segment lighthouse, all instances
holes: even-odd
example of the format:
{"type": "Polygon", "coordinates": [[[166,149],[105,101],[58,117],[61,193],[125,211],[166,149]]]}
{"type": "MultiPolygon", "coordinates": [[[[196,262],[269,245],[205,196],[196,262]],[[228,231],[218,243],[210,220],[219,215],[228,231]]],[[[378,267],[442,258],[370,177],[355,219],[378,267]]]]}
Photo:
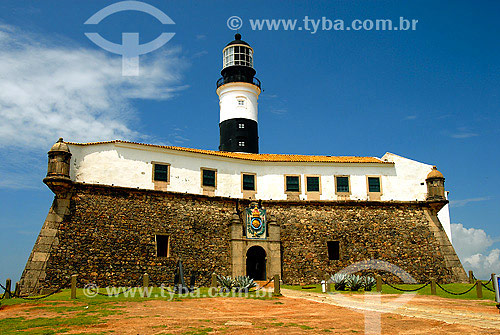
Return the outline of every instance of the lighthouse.
{"type": "Polygon", "coordinates": [[[217,93],[219,97],[220,113],[220,140],[219,151],[255,153],[259,153],[258,136],[258,98],[261,92],[261,85],[259,80],[255,76],[256,72],[253,66],[253,50],[249,44],[241,40],[241,34],[235,34],[235,40],[227,44],[223,51],[223,67],[221,73],[222,77],[217,82],[217,93]]]}

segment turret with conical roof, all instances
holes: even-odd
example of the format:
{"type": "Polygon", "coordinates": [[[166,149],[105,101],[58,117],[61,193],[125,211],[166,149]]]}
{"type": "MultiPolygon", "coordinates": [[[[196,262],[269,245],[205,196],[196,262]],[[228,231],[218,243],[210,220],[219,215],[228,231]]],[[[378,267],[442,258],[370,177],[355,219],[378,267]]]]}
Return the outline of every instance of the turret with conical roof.
{"type": "Polygon", "coordinates": [[[43,182],[57,195],[66,193],[72,186],[72,182],[70,176],[70,160],[72,155],[67,144],[63,142],[63,138],[60,138],[52,147],[48,153],[48,166],[47,175],[43,182]]]}
{"type": "Polygon", "coordinates": [[[437,170],[436,166],[433,166],[432,170],[427,176],[426,180],[427,188],[427,200],[446,200],[445,193],[444,183],[445,179],[442,173],[437,170]]]}

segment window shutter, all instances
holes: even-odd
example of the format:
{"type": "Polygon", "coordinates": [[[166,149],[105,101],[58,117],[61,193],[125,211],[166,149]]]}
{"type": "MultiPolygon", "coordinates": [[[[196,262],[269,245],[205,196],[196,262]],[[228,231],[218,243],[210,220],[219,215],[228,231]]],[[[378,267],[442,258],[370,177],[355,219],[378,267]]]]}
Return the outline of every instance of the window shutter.
{"type": "Polygon", "coordinates": [[[380,192],[380,178],[376,177],[368,177],[369,191],[370,192],[380,192]]]}
{"type": "Polygon", "coordinates": [[[168,165],[160,164],[154,164],[154,179],[155,181],[159,181],[168,182],[168,170],[169,166],[168,165]]]}
{"type": "Polygon", "coordinates": [[[307,177],[307,191],[310,192],[319,192],[319,177],[307,177]]]}
{"type": "Polygon", "coordinates": [[[338,177],[336,178],[337,184],[337,192],[349,192],[349,178],[347,177],[338,177]]]}
{"type": "Polygon", "coordinates": [[[211,170],[203,170],[203,186],[215,187],[215,171],[211,170]]]}
{"type": "Polygon", "coordinates": [[[243,174],[243,190],[249,190],[254,191],[255,189],[255,175],[243,174]]]}
{"type": "Polygon", "coordinates": [[[300,190],[300,180],[298,176],[287,176],[286,179],[286,191],[293,192],[299,192],[300,190]]]}

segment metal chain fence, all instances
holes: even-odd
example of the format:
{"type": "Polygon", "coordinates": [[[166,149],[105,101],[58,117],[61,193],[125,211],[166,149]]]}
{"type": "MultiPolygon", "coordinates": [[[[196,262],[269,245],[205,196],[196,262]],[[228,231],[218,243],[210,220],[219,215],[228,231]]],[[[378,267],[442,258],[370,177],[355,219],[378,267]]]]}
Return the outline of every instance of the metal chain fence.
{"type": "Polygon", "coordinates": [[[442,289],[444,291],[450,294],[455,295],[463,295],[469,292],[475,287],[477,286],[477,281],[472,287],[465,291],[460,293],[452,292],[448,290],[443,287],[438,283],[436,283],[438,287],[442,289]]]}
{"type": "MultiPolygon", "coordinates": [[[[98,290],[97,285],[94,289],[89,287],[87,288],[92,292],[98,294],[96,295],[111,297],[117,297],[122,294],[126,293],[133,289],[134,288],[142,286],[140,285],[143,278],[142,274],[137,281],[135,287],[134,285],[123,291],[119,292],[115,294],[110,294],[100,293],[98,290]]],[[[80,280],[84,278],[78,278],[79,282],[82,283],[86,288],[88,284],[89,286],[90,281],[86,280],[89,282],[85,283],[80,280]]]]}
{"type": "Polygon", "coordinates": [[[46,298],[55,294],[59,292],[66,286],[70,283],[71,279],[71,278],[72,277],[68,278],[66,282],[58,287],[57,289],[50,293],[42,296],[33,297],[17,295],[13,295],[13,297],[20,298],[26,300],[38,300],[46,298]]]}
{"type": "Polygon", "coordinates": [[[382,280],[383,282],[390,287],[399,291],[406,292],[413,292],[418,291],[424,288],[430,284],[431,282],[424,284],[420,287],[415,289],[404,289],[396,287],[387,282],[383,279],[382,280]]]}

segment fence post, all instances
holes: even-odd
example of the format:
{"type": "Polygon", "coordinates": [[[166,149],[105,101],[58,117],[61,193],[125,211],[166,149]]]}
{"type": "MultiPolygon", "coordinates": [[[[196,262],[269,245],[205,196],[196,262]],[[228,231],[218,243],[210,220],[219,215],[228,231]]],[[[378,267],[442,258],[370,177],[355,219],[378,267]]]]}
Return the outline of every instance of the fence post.
{"type": "Polygon", "coordinates": [[[437,294],[436,291],[436,281],[433,277],[431,280],[431,295],[435,295],[437,294]]]}
{"type": "Polygon", "coordinates": [[[327,273],[325,276],[326,286],[326,291],[327,293],[331,292],[331,286],[330,277],[327,273]]]}
{"type": "Polygon", "coordinates": [[[215,297],[217,293],[217,289],[218,285],[217,280],[217,275],[214,273],[212,273],[211,278],[211,282],[209,290],[209,292],[208,292],[210,297],[215,297]]]}
{"type": "Polygon", "coordinates": [[[493,273],[491,275],[491,280],[492,286],[494,289],[495,285],[494,287],[495,278],[495,275],[497,274],[493,273]]]}
{"type": "Polygon", "coordinates": [[[482,287],[482,282],[479,280],[477,280],[476,283],[477,283],[476,288],[477,298],[479,298],[479,299],[483,298],[482,287]]]}
{"type": "Polygon", "coordinates": [[[274,274],[274,289],[273,296],[281,296],[280,287],[280,277],[277,273],[275,276],[274,274]]]}
{"type": "Polygon", "coordinates": [[[376,291],[378,292],[382,292],[382,279],[380,275],[376,275],[376,291]]]}
{"type": "Polygon", "coordinates": [[[20,281],[16,282],[15,286],[14,297],[19,297],[20,295],[20,282],[18,282],[20,281]]]}
{"type": "Polygon", "coordinates": [[[71,276],[71,299],[76,299],[76,291],[77,279],[78,275],[76,274],[75,274],[71,276]]]}
{"type": "Polygon", "coordinates": [[[6,281],[5,289],[6,287],[5,295],[5,299],[10,299],[11,297],[11,280],[9,277],[6,281]]]}
{"type": "Polygon", "coordinates": [[[143,297],[149,297],[149,291],[148,293],[149,285],[149,276],[146,272],[143,276],[143,297]]]}
{"type": "Polygon", "coordinates": [[[211,287],[215,288],[218,287],[217,280],[217,275],[214,273],[212,273],[211,282],[211,287]]]}
{"type": "Polygon", "coordinates": [[[469,282],[470,284],[474,284],[474,275],[472,270],[469,270],[469,282]]]}

